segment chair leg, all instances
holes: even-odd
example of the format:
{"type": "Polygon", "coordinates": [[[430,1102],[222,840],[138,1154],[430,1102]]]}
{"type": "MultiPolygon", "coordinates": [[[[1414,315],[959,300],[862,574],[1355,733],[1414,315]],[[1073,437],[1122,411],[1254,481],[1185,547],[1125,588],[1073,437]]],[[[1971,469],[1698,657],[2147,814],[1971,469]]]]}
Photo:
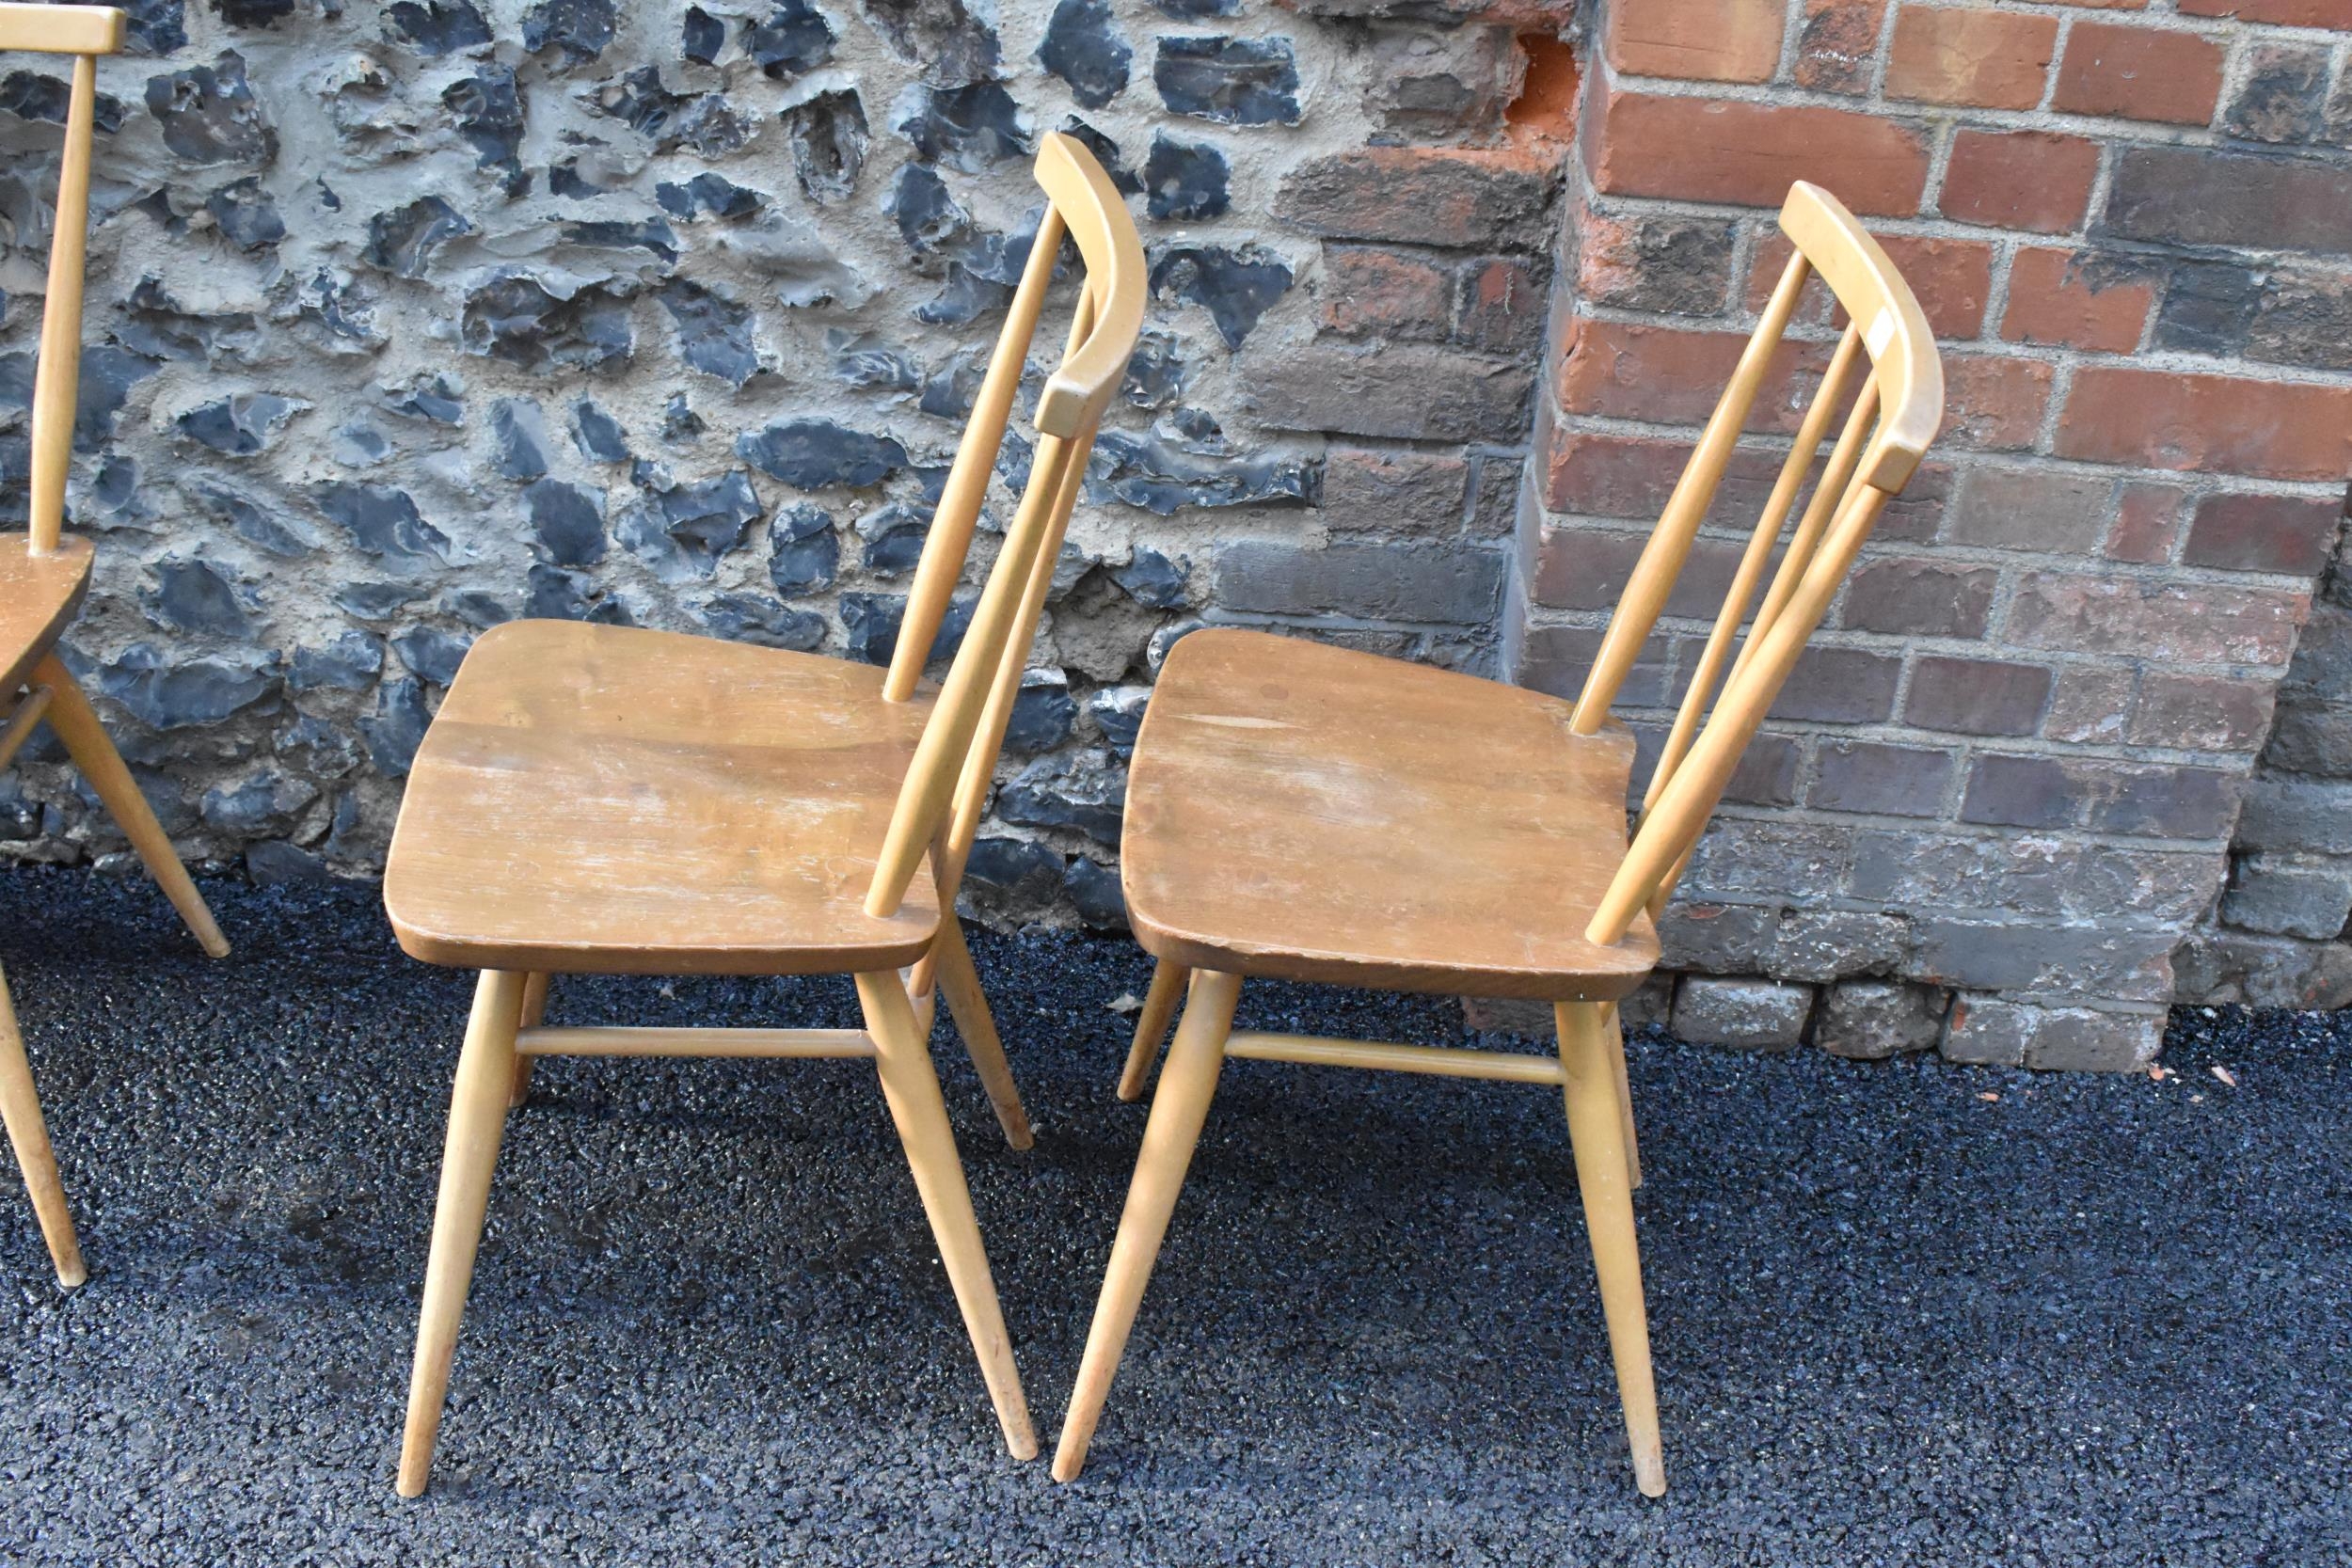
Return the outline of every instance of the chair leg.
{"type": "Polygon", "coordinates": [[[87,1275],[30,1071],[16,1017],[4,976],[0,974],[0,1121],[4,1121],[61,1287],[71,1290],[84,1283],[87,1275]]]}
{"type": "Polygon", "coordinates": [[[1638,1489],[1646,1497],[1663,1496],[1665,1484],[1645,1311],[1618,1096],[1615,1087],[1608,1028],[1600,1004],[1563,1003],[1554,1007],[1566,1082],[1565,1096],[1575,1164],[1623,1407],[1638,1489]]]}
{"type": "Polygon", "coordinates": [[[959,922],[951,911],[944,911],[934,948],[936,981],[1010,1147],[1018,1151],[1031,1148],[1034,1136],[959,922]]]}
{"type": "Polygon", "coordinates": [[[1067,1482],[1079,1474],[1213,1098],[1241,985],[1237,974],[1202,971],[1194,976],[1183,1019],[1161,1076],[1054,1463],[1053,1477],[1067,1482]]]}
{"type": "Polygon", "coordinates": [[[30,679],[50,689],[52,695],[45,716],[75,764],[131,842],[137,854],[205,952],[213,958],[226,957],[230,947],[84,693],[55,653],[43,657],[30,679]]]}
{"type": "Polygon", "coordinates": [[[1134,1038],[1117,1088],[1117,1097],[1124,1102],[1138,1100],[1159,1049],[1192,972],[1187,967],[1164,958],[1158,961],[1138,1016],[1134,1038]]]}
{"type": "Polygon", "coordinates": [[[485,971],[481,976],[456,1073],[424,1285],[397,1486],[400,1496],[415,1498],[425,1491],[460,1323],[480,1240],[514,1073],[514,1044],[527,976],[520,972],[485,971]]]}
{"type": "MultiPolygon", "coordinates": [[[[535,1029],[543,1022],[547,998],[551,976],[546,972],[533,972],[526,976],[520,1005],[519,1028],[535,1029]]],[[[527,1101],[535,1057],[517,1053],[515,1059],[507,1103],[510,1109],[521,1106],[527,1101]]]]}
{"type": "Polygon", "coordinates": [[[1611,1065],[1620,1117],[1622,1137],[1625,1148],[1629,1190],[1638,1190],[1644,1183],[1634,1118],[1630,1099],[1628,1063],[1619,1011],[1616,1004],[1609,1004],[1606,1009],[1611,1065]]]}
{"type": "Polygon", "coordinates": [[[926,1040],[916,1032],[914,1015],[899,976],[894,971],[858,974],[856,983],[868,1032],[875,1041],[881,1083],[1009,1450],[1017,1460],[1034,1458],[1038,1446],[962,1169],[926,1040]]]}

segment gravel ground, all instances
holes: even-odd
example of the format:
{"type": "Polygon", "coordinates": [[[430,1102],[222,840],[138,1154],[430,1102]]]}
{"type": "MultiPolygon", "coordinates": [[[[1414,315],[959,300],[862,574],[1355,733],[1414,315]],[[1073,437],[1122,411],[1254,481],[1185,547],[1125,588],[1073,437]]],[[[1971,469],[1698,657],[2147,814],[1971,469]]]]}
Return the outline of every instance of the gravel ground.
{"type": "MultiPolygon", "coordinates": [[[[1634,1494],[1556,1096],[1524,1087],[1243,1064],[1231,1067],[1084,1481],[1069,1487],[1005,1456],[869,1069],[857,1064],[551,1062],[509,1132],[429,1497],[404,1504],[390,1485],[432,1192],[468,978],[404,959],[368,887],[207,890],[240,952],[209,965],[143,882],[31,871],[0,878],[0,931],[93,1278],[61,1296],[12,1180],[0,1196],[0,1559],[11,1563],[1252,1563],[2328,1564],[2352,1560],[2352,1022],[2328,1016],[2184,1013],[2160,1082],[1730,1053],[1644,1038],[1632,1067],[1649,1183],[1639,1197],[1671,1492],[1654,1504],[1634,1494]]],[[[938,1039],[948,1095],[1033,1405],[1050,1450],[1145,1113],[1110,1096],[1127,1025],[1104,1005],[1148,978],[1130,943],[1056,935],[975,941],[1041,1140],[1009,1153],[944,1023],[938,1039]]],[[[847,982],[560,982],[557,1022],[851,1023],[847,982]]],[[[1443,1040],[1461,1033],[1450,1003],[1263,986],[1242,1003],[1256,1025],[1443,1040]]]]}

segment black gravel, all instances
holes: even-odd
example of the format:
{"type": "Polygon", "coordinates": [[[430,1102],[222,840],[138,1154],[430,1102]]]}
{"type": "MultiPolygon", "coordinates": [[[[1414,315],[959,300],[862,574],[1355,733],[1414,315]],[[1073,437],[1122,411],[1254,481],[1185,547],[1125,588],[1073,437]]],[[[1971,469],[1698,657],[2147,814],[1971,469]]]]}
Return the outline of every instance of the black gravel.
{"type": "MultiPolygon", "coordinates": [[[[1639,1200],[1672,1492],[1655,1504],[1634,1494],[1556,1097],[1522,1087],[1238,1064],[1230,1069],[1084,1481],[1067,1487],[1005,1455],[869,1070],[857,1064],[553,1062],[510,1130],[429,1497],[406,1504],[390,1489],[427,1222],[468,977],[407,962],[384,930],[373,888],[207,889],[239,953],[203,961],[145,883],[29,871],[0,878],[1,942],[93,1274],[82,1291],[59,1294],[22,1196],[0,1187],[0,1559],[11,1563],[1242,1563],[2336,1564],[2352,1557],[2352,1024],[2335,1016],[2181,1014],[2160,1082],[1727,1053],[1646,1038],[1632,1069],[1649,1182],[1639,1200]]],[[[1008,1151],[947,1030],[938,1037],[948,1094],[1033,1405],[1050,1450],[1145,1113],[1111,1098],[1127,1022],[1104,1005],[1148,977],[1131,944],[1052,935],[975,941],[1040,1136],[1032,1154],[1008,1151]]],[[[852,1022],[847,982],[561,982],[553,1017],[649,1022],[852,1022]]],[[[1263,986],[1243,1001],[1261,1025],[1433,1039],[1460,1035],[1450,1003],[1263,986]]]]}

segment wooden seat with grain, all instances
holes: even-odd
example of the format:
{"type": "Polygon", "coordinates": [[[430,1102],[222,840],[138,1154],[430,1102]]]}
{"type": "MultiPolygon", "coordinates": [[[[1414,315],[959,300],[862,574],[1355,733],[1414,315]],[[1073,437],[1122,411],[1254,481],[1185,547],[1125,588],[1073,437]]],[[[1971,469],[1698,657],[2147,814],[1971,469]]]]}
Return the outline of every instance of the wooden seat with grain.
{"type": "MultiPolygon", "coordinates": [[[[230,951],[226,940],[83,691],[55,650],[87,594],[94,555],[89,541],[62,536],[79,375],[88,196],[97,93],[95,58],[120,51],[125,30],[124,12],[104,7],[0,4],[0,51],[67,55],[72,62],[31,413],[28,530],[0,536],[0,768],[5,768],[45,720],[207,955],[218,958],[230,951]]],[[[61,1285],[72,1289],[87,1277],[5,980],[0,977],[0,1109],[61,1285]]]]}
{"type": "Polygon", "coordinates": [[[1915,471],[1943,415],[1941,367],[1921,309],[1882,249],[1826,192],[1799,182],[1779,215],[1795,250],[1623,594],[1577,703],[1252,631],[1200,630],[1176,644],[1152,692],[1132,761],[1121,848],[1128,914],[1138,940],[1159,961],[1119,1087],[1122,1099],[1138,1096],[1182,991],[1189,995],[1158,1086],[1053,1468],[1067,1481],[1082,1467],[1226,1057],[1538,1082],[1561,1086],[1639,1490],[1656,1497],[1665,1484],[1630,1193],[1640,1180],[1616,1002],[1641,984],[1660,958],[1653,923],[1744,751],[1884,506],[1915,471]],[[1782,463],[1645,792],[1642,820],[1629,846],[1624,810],[1633,743],[1608,710],[1664,609],[1802,292],[1818,274],[1851,318],[1782,463]],[[1552,1001],[1558,1057],[1232,1030],[1241,982],[1248,976],[1552,1001]],[[1866,355],[1846,420],[1801,512],[1796,504],[1866,355]]]}
{"type": "Polygon", "coordinates": [[[1048,204],[932,521],[887,672],[810,655],[603,625],[524,621],[492,629],[470,649],[416,756],[387,863],[385,904],[402,946],[417,958],[482,972],[454,1086],[396,1486],[412,1497],[425,1489],[504,1118],[522,1101],[532,1059],[550,1054],[863,1057],[873,1061],[1010,1452],[1031,1458],[1037,1443],[927,1042],[936,992],[942,992],[1012,1146],[1028,1148],[1029,1129],[953,908],[1097,425],[1120,382],[1140,330],[1147,276],[1136,230],[1107,175],[1078,141],[1050,135],[1035,164],[1048,204]],[[854,975],[864,1029],[692,1029],[545,1026],[548,976],[570,972],[854,975]],[[930,688],[922,670],[960,578],[1066,232],[1084,265],[1067,348],[1041,392],[1028,481],[944,683],[930,688]]]}

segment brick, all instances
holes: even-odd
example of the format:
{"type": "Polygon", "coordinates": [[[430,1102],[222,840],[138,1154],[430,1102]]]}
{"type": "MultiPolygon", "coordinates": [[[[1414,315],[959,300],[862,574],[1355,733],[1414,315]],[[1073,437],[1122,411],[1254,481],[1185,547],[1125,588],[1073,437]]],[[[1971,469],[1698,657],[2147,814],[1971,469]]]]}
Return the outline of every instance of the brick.
{"type": "Polygon", "coordinates": [[[1979,753],[1973,760],[1959,819],[1974,824],[2043,830],[2072,826],[2078,816],[2074,781],[2066,766],[2051,758],[1979,753]]]}
{"type": "Polygon", "coordinates": [[[1947,416],[1942,437],[1952,444],[1994,451],[2023,451],[2034,447],[2043,423],[2055,381],[2055,368],[2047,363],[2003,354],[1977,355],[1947,354],[1942,356],[1947,393],[1947,416]]]}
{"type": "Polygon", "coordinates": [[[2102,353],[2129,353],[2138,346],[2155,304],[2156,283],[2143,269],[2092,252],[2046,247],[2031,247],[2019,250],[2011,265],[2008,308],[2003,318],[2000,336],[2009,341],[2074,348],[2102,353]]]}
{"type": "Polygon", "coordinates": [[[1337,614],[1374,621],[1473,625],[1491,624],[1498,610],[1506,558],[1501,551],[1470,546],[1333,543],[1317,549],[1277,541],[1241,540],[1220,545],[1214,558],[1214,600],[1225,610],[1245,613],[1308,615],[1337,614]]]}
{"type": "Polygon", "coordinates": [[[1953,544],[2023,551],[2090,556],[2097,554],[2108,531],[2107,512],[2113,482],[2094,475],[1980,464],[1963,472],[1957,498],[1945,518],[1943,538],[1953,544]]]}
{"type": "Polygon", "coordinates": [[[1251,355],[1241,367],[1243,382],[1254,395],[1261,422],[1278,429],[1332,432],[1362,437],[1446,441],[1492,440],[1514,444],[1525,437],[1533,376],[1521,362],[1419,344],[1391,344],[1373,355],[1340,344],[1314,343],[1251,355]]]}
{"type": "Polygon", "coordinates": [[[1806,800],[1812,809],[1925,817],[1938,816],[1954,764],[1950,753],[1945,751],[1859,742],[1826,744],[1820,749],[1816,777],[1806,800]]]}
{"type": "Polygon", "coordinates": [[[2352,706],[2318,701],[2280,702],[2275,724],[2261,751],[2266,764],[2301,772],[2343,775],[2352,772],[2352,706]]]}
{"type": "Polygon", "coordinates": [[[2031,1070],[2137,1072],[2143,1070],[2161,1051],[2166,1022],[2163,1014],[2085,1007],[2042,1008],[2022,1064],[2031,1070]]]}
{"type": "MultiPolygon", "coordinates": [[[[1523,540],[1522,575],[1534,604],[1567,610],[1606,611],[1613,609],[1647,541],[1647,535],[1612,530],[1599,530],[1547,521],[1523,540]]],[[[1713,622],[1735,573],[1742,546],[1731,541],[1702,537],[1695,542],[1667,599],[1666,616],[1713,622]]]]}
{"type": "Polygon", "coordinates": [[[2119,490],[2116,516],[2104,549],[2109,559],[2122,562],[2157,563],[2170,561],[2181,535],[2185,512],[2186,492],[2180,486],[2154,482],[2127,482],[2119,490]]]}
{"type": "MultiPolygon", "coordinates": [[[[1768,734],[1756,736],[1743,752],[1724,789],[1724,799],[1734,803],[1784,808],[1795,804],[1795,782],[1800,761],[1799,747],[1789,736],[1768,734]]],[[[1662,751],[1667,730],[1663,724],[1632,724],[1638,744],[1633,778],[1645,784],[1662,751]]]]}
{"type": "Polygon", "coordinates": [[[2217,103],[2223,76],[2223,52],[2215,42],[2195,32],[2088,22],[2078,23],[2070,33],[2052,99],[2052,107],[2061,112],[2195,125],[2208,124],[2217,103]]]}
{"type": "Polygon", "coordinates": [[[2220,931],[2192,934],[2176,955],[2176,996],[2184,1002],[2239,1003],[2251,1006],[2331,1010],[2352,1004],[2352,943],[2310,943],[2290,939],[2220,931]]]}
{"type": "Polygon", "coordinates": [[[1948,1013],[1945,1033],[1938,1045],[1945,1060],[1966,1065],[2022,1067],[2032,1034],[2033,1018],[2039,1009],[1994,997],[1962,994],[1955,997],[1948,1013]]]}
{"type": "Polygon", "coordinates": [[[2181,560],[2190,565],[2310,576],[2318,573],[2330,559],[2343,523],[2344,504],[2341,499],[2246,493],[2208,495],[2197,504],[2181,560]]]}
{"type": "Polygon", "coordinates": [[[2058,22],[2051,17],[1973,8],[1928,8],[1907,4],[1898,17],[1883,88],[1887,97],[1978,107],[2029,109],[2039,104],[2058,36],[2058,22]]]}
{"type": "Polygon", "coordinates": [[[1828,1053],[1851,1059],[1882,1059],[1898,1054],[1933,1049],[1940,1040],[1951,993],[1940,988],[1898,981],[1855,980],[1841,983],[1825,991],[1817,1019],[1814,1043],[1828,1053]]]}
{"type": "Polygon", "coordinates": [[[2219,910],[2223,923],[2239,928],[2321,941],[2338,939],[2352,915],[2352,875],[2340,863],[2257,854],[2238,858],[2219,910]]]}
{"type": "Polygon", "coordinates": [[[1688,1041],[1750,1050],[1784,1051],[1800,1043],[1812,1008],[1813,992],[1810,987],[1780,985],[1766,981],[1693,976],[1685,978],[1677,988],[1670,1028],[1677,1037],[1688,1041]]]}
{"type": "Polygon", "coordinates": [[[1910,922],[1906,916],[1875,911],[1775,908],[1763,961],[1764,974],[1774,979],[1826,983],[1859,975],[1891,974],[1902,962],[1910,946],[1910,922]]]}
{"type": "Polygon", "coordinates": [[[1930,918],[1918,922],[1912,977],[1960,989],[2168,996],[2171,979],[2169,955],[2178,939],[2175,932],[2118,930],[2102,926],[2083,927],[1930,918]]]}
{"type": "Polygon", "coordinates": [[[1471,464],[1470,531],[1475,535],[1498,539],[1510,535],[1517,527],[1522,498],[1525,459],[1520,454],[1489,452],[1478,455],[1471,464]]]}
{"type": "Polygon", "coordinates": [[[2265,678],[2183,673],[2153,669],[2145,673],[2124,736],[2131,745],[2182,750],[2245,752],[2259,746],[2269,730],[2278,687],[2265,678]]]}
{"type": "Polygon", "coordinates": [[[2060,913],[2066,906],[2067,885],[2079,869],[2080,855],[2053,837],[2016,834],[1941,836],[1910,826],[1899,831],[1874,830],[1854,834],[1848,891],[1855,898],[1906,908],[1997,911],[2012,917],[2060,913]]]}
{"type": "MultiPolygon", "coordinates": [[[[1565,412],[1699,425],[1709,417],[1749,340],[1748,333],[1701,330],[1586,317],[1576,323],[1557,374],[1557,396],[1565,412]]],[[[1754,431],[1791,433],[1803,417],[1803,403],[1828,358],[1829,344],[1788,341],[1778,345],[1745,427],[1754,431]]]]}
{"type": "Polygon", "coordinates": [[[1327,526],[1343,530],[1382,529],[1447,533],[1458,528],[1464,517],[1468,466],[1460,456],[1414,451],[1383,451],[1335,445],[1328,450],[1324,465],[1322,504],[1327,526]]]}
{"type": "Polygon", "coordinates": [[[2209,583],[2179,584],[2128,578],[2031,572],[2019,580],[2009,610],[2007,636],[2021,646],[2120,655],[2159,662],[2285,665],[2310,604],[2309,594],[2267,588],[2236,588],[2209,583]]]}
{"type": "Polygon", "coordinates": [[[2066,743],[2106,745],[2122,743],[2132,714],[2137,676],[2133,669],[2110,664],[2078,664],[2060,667],[2041,733],[2043,738],[2066,743]]]}
{"type": "Polygon", "coordinates": [[[1657,924],[1663,962],[1680,970],[1710,974],[1755,974],[1765,970],[1775,940],[1780,911],[1769,905],[1675,901],[1661,913],[1657,924]]]}
{"type": "Polygon", "coordinates": [[[1638,4],[1611,8],[1605,43],[1610,63],[1620,73],[1693,80],[1761,82],[1771,79],[1779,62],[1783,18],[1779,10],[1746,0],[1643,0],[1638,4]]]}
{"type": "Polygon", "coordinates": [[[2267,269],[2261,271],[2234,262],[2180,260],[2170,264],[2151,341],[2154,348],[2229,356],[2243,353],[2268,284],[2267,269]]]}
{"type": "Polygon", "coordinates": [[[2205,470],[2280,480],[2341,481],[2352,468],[2352,387],[2272,383],[2230,376],[2093,364],[2077,370],[2059,420],[2054,450],[2060,456],[2181,471],[2205,470]]]}
{"type": "Polygon", "coordinates": [[[1441,339],[1447,336],[1452,313],[1454,281],[1449,271],[1423,255],[1368,246],[1331,245],[1325,247],[1321,293],[1324,327],[1342,336],[1377,335],[1411,339],[1441,339]]]}
{"type": "Polygon", "coordinates": [[[1545,263],[1522,257],[1495,257],[1464,263],[1457,271],[1454,314],[1454,339],[1466,347],[1513,357],[1534,354],[1542,344],[1549,297],[1549,269],[1545,263]]]}
{"type": "Polygon", "coordinates": [[[1903,710],[1905,721],[1922,728],[1977,735],[2024,736],[2033,734],[2048,698],[2054,675],[2046,666],[1959,657],[1922,655],[1915,663],[1903,710]]]}
{"type": "Polygon", "coordinates": [[[2043,132],[1999,133],[1963,129],[1955,134],[1938,206],[1947,217],[1994,227],[2058,233],[2072,231],[2081,223],[2099,170],[2099,144],[2081,137],[2043,132]]]}
{"type": "MultiPolygon", "coordinates": [[[[1979,336],[1990,297],[1993,246],[1984,241],[1901,235],[1881,236],[1881,245],[1913,289],[1937,338],[1966,341],[1979,336]]],[[[1746,290],[1747,309],[1761,313],[1791,255],[1791,245],[1776,230],[1760,236],[1752,258],[1746,290]]],[[[1842,310],[1825,314],[1829,294],[1817,277],[1807,287],[1806,302],[1795,319],[1833,322],[1842,327],[1846,317],[1842,310]]]]}
{"type": "Polygon", "coordinates": [[[1887,0],[1807,0],[1792,74],[1797,85],[1814,90],[1855,95],[1867,93],[1887,0]]]}
{"type": "Polygon", "coordinates": [[[2106,227],[2117,236],[2177,245],[2203,245],[2340,254],[2352,250],[2352,166],[2288,159],[2267,154],[2198,148],[2146,145],[2122,149],[2106,206],[2106,227]]]}
{"type": "Polygon", "coordinates": [[[1881,721],[1892,717],[1901,661],[1895,656],[1856,649],[1814,645],[1801,654],[1768,717],[1787,721],[1849,724],[1881,721]]]}
{"type": "Polygon", "coordinates": [[[2220,769],[2170,766],[2086,765],[2080,769],[2090,804],[2089,825],[2095,832],[2139,836],[2201,840],[2227,839],[2237,816],[2243,775],[2220,769]]]}
{"type": "Polygon", "coordinates": [[[2132,916],[2158,922],[2202,918],[2217,895],[2226,858],[2204,848],[2170,850],[2094,843],[2084,846],[2066,886],[2065,911],[2079,917],[2102,921],[2132,916]]]}
{"type": "Polygon", "coordinates": [[[2241,339],[2246,356],[2258,360],[2339,371],[2352,370],[2352,274],[2301,269],[2283,269],[2267,275],[2254,293],[2254,306],[2241,339]]]}
{"type": "Polygon", "coordinates": [[[1687,463],[1691,443],[1650,437],[1552,427],[1545,432],[1539,457],[1544,466],[1543,494],[1545,504],[1554,510],[1610,518],[1655,519],[1687,463]]]}
{"type": "Polygon", "coordinates": [[[1275,203],[1276,215],[1286,223],[1324,237],[1422,244],[1467,249],[1539,249],[1545,239],[1556,174],[1552,160],[1536,151],[1414,148],[1371,148],[1312,159],[1299,166],[1283,181],[1275,203]]]}
{"type": "Polygon", "coordinates": [[[1851,834],[1840,825],[1743,817],[1715,819],[1701,839],[1684,884],[1688,897],[1746,894],[1767,895],[1778,901],[1836,894],[1849,874],[1852,854],[1851,834]]]}
{"type": "MultiPolygon", "coordinates": [[[[1519,637],[1518,663],[1511,675],[1518,684],[1570,700],[1579,695],[1597,652],[1603,632],[1597,627],[1548,626],[1526,627],[1519,637]]],[[[1668,701],[1667,641],[1662,638],[1651,638],[1620,687],[1616,705],[1629,708],[1659,707],[1668,701]]]]}
{"type": "Polygon", "coordinates": [[[1711,315],[1722,311],[1726,298],[1737,224],[1729,220],[1668,214],[1638,214],[1621,216],[1588,212],[1578,221],[1579,295],[1590,303],[1660,312],[1711,315]]]}
{"type": "Polygon", "coordinates": [[[2255,775],[2248,787],[2235,834],[2239,849],[2298,852],[2336,856],[2352,855],[2352,780],[2313,778],[2272,772],[2255,775]]]}
{"type": "Polygon", "coordinates": [[[1836,182],[1841,200],[1858,214],[1907,215],[1917,212],[1929,167],[1929,145],[1922,132],[1874,114],[1821,106],[1758,103],[1603,90],[1595,83],[1579,136],[1593,184],[1604,194],[1658,197],[1777,209],[1793,181],[1822,174],[1822,149],[1836,149],[1836,182]]]}
{"type": "Polygon", "coordinates": [[[1897,635],[1976,638],[1983,635],[1998,574],[1994,568],[1958,565],[1911,558],[1876,559],[1858,567],[1850,578],[1838,624],[1851,629],[1897,635]]]}
{"type": "Polygon", "coordinates": [[[2280,25],[2352,30],[2352,12],[2346,12],[2342,0],[2179,0],[2178,10],[2189,16],[2234,18],[2244,22],[2280,25]]]}
{"type": "Polygon", "coordinates": [[[2323,47],[2285,44],[2258,44],[2249,52],[2246,72],[2220,122],[2221,132],[2235,138],[2279,144],[2309,143],[2320,139],[2325,131],[2329,53],[2323,47]]]}

